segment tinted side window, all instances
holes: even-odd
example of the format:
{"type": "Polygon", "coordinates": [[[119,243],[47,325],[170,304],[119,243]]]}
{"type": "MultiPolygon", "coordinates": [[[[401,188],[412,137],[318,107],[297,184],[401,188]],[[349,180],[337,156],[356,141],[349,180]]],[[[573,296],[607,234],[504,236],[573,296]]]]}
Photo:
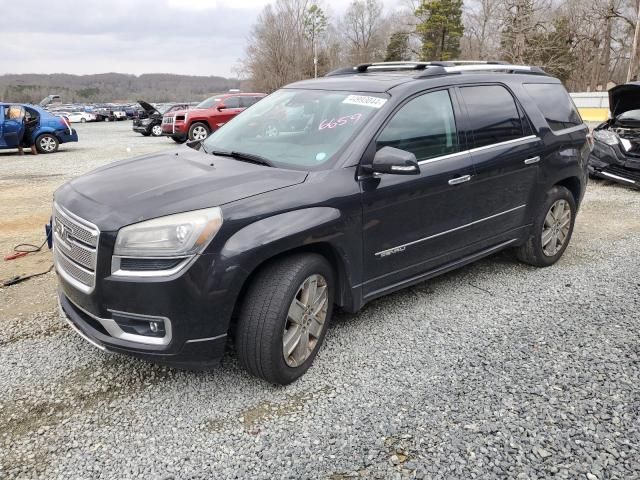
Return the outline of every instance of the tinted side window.
{"type": "Polygon", "coordinates": [[[556,131],[582,124],[582,121],[570,97],[562,85],[558,84],[524,84],[524,88],[534,100],[552,130],[556,131]]]}
{"type": "Polygon", "coordinates": [[[419,161],[458,151],[458,144],[454,114],[448,91],[438,91],[431,93],[425,94],[411,100],[398,111],[386,126],[379,136],[376,142],[376,150],[389,146],[412,152],[419,161]]]}
{"type": "Polygon", "coordinates": [[[229,97],[223,100],[223,102],[226,108],[240,108],[240,98],[238,97],[229,97]]]}
{"type": "Polygon", "coordinates": [[[488,86],[466,87],[459,89],[467,107],[470,122],[470,126],[473,131],[475,148],[523,137],[522,124],[518,110],[511,94],[503,86],[488,86]]]}
{"type": "Polygon", "coordinates": [[[257,99],[254,97],[246,96],[242,96],[244,97],[240,97],[240,106],[243,108],[247,108],[251,106],[256,103],[257,99]]]}

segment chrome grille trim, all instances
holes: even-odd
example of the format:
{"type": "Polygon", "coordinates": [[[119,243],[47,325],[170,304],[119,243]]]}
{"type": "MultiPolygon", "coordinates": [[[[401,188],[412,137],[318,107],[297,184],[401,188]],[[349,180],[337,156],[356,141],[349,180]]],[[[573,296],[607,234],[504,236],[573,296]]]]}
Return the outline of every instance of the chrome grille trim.
{"type": "Polygon", "coordinates": [[[97,262],[97,249],[100,231],[96,226],[62,208],[54,202],[53,211],[53,236],[54,264],[57,272],[67,281],[79,290],[85,293],[91,293],[95,286],[95,282],[97,262]]]}

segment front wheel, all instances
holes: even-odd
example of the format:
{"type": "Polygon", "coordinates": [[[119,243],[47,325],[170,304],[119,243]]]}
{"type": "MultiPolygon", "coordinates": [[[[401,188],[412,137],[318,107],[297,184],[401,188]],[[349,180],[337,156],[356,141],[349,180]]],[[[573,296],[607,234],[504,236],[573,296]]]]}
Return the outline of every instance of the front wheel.
{"type": "Polygon", "coordinates": [[[550,266],[557,262],[563,254],[569,244],[574,227],[576,212],[576,204],[573,195],[567,188],[556,185],[548,191],[543,202],[535,216],[532,233],[524,244],[516,249],[516,254],[520,260],[533,266],[542,267],[550,266]]]}
{"type": "Polygon", "coordinates": [[[86,119],[85,118],[81,118],[80,122],[82,123],[86,123],[86,119]]]}
{"type": "Polygon", "coordinates": [[[297,254],[269,264],[256,275],[248,289],[241,306],[235,341],[239,361],[249,372],[272,383],[285,385],[294,381],[309,369],[323,341],[332,315],[335,286],[334,272],[324,257],[316,254],[297,254]]]}
{"type": "Polygon", "coordinates": [[[195,123],[189,128],[188,135],[189,140],[194,141],[201,141],[207,138],[210,133],[210,129],[206,124],[199,122],[195,123]]]}
{"type": "Polygon", "coordinates": [[[155,137],[158,137],[162,135],[162,126],[160,125],[154,125],[151,129],[151,135],[155,137]]]}
{"type": "Polygon", "coordinates": [[[53,135],[49,134],[41,134],[36,140],[35,145],[38,152],[44,154],[49,153],[53,153],[57,151],[59,146],[59,142],[57,138],[53,135]]]}

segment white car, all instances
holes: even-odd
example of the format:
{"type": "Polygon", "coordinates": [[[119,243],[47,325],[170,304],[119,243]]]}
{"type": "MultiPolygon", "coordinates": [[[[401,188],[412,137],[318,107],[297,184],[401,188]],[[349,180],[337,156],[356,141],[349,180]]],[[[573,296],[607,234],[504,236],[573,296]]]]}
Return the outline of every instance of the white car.
{"type": "Polygon", "coordinates": [[[65,115],[68,119],[70,123],[83,123],[87,122],[96,121],[96,115],[91,113],[83,112],[72,112],[65,115]]]}
{"type": "Polygon", "coordinates": [[[123,110],[115,110],[114,109],[113,114],[116,120],[120,121],[121,120],[126,120],[127,118],[126,112],[123,110]]]}

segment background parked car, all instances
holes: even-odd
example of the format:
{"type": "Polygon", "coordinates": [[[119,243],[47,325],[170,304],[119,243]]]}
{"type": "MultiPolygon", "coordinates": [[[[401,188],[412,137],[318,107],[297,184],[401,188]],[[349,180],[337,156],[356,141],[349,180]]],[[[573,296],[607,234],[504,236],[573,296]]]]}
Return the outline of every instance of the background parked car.
{"type": "Polygon", "coordinates": [[[33,132],[33,136],[37,150],[41,153],[52,153],[57,151],[60,143],[77,142],[78,138],[77,132],[72,128],[65,117],[56,116],[38,106],[21,104],[0,103],[0,149],[16,148],[24,130],[24,120],[37,119],[37,125],[33,132]]]}
{"type": "Polygon", "coordinates": [[[594,129],[594,147],[589,160],[589,173],[593,176],[640,188],[640,82],[632,82],[617,86],[609,90],[610,119],[594,129]]]}
{"type": "Polygon", "coordinates": [[[145,136],[151,135],[157,137],[162,135],[162,119],[164,114],[180,111],[189,110],[189,104],[183,103],[169,105],[164,107],[157,108],[145,101],[140,100],[139,103],[145,113],[144,118],[133,118],[133,131],[140,133],[145,136]]]}
{"type": "Polygon", "coordinates": [[[79,111],[75,111],[77,112],[72,112],[64,116],[68,119],[70,123],[77,123],[96,122],[96,115],[92,113],[85,112],[79,111]]]}
{"type": "Polygon", "coordinates": [[[213,96],[202,102],[192,110],[172,112],[164,115],[162,122],[162,135],[170,137],[179,144],[188,140],[204,140],[211,132],[216,130],[244,110],[267,95],[263,93],[227,93],[213,96]]]}

